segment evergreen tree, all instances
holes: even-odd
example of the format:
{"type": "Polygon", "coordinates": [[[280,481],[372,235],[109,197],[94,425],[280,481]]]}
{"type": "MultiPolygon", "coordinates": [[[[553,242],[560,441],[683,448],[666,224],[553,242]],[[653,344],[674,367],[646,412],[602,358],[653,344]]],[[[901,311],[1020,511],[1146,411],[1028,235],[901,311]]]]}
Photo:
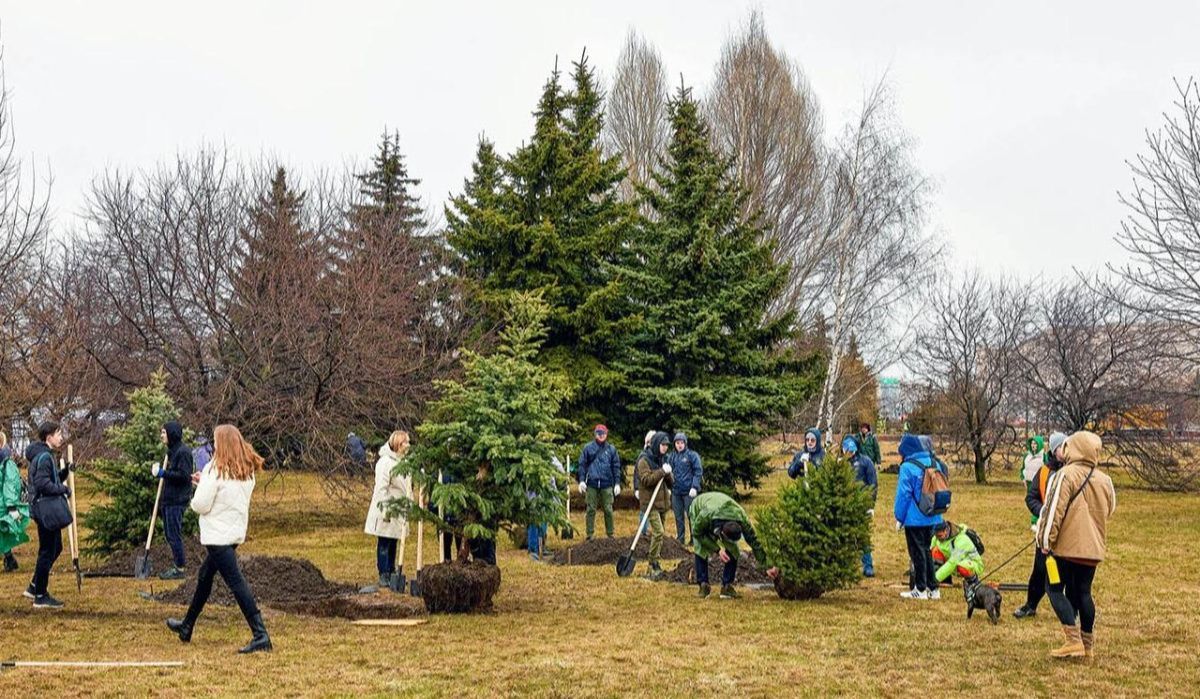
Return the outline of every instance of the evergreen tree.
{"type": "Polygon", "coordinates": [[[689,90],[682,87],[669,105],[672,133],[668,156],[652,187],[640,191],[653,214],[632,246],[636,262],[625,269],[629,294],[623,316],[639,319],[639,328],[630,338],[622,369],[629,378],[624,416],[616,421],[627,433],[658,425],[687,432],[704,459],[704,489],[732,490],[739,485],[755,486],[767,472],[766,459],[757,450],[768,419],[785,415],[798,400],[815,390],[818,371],[812,359],[798,359],[790,349],[793,320],[790,315],[771,317],[767,312],[786,282],[787,268],[773,261],[771,245],[756,217],[746,221],[741,214],[748,194],[731,169],[731,161],[713,150],[708,129],[689,90]]]}
{"type": "MultiPolygon", "coordinates": [[[[106,443],[119,455],[114,458],[97,460],[87,469],[79,472],[94,482],[98,491],[107,499],[104,503],[93,507],[82,517],[83,523],[90,531],[86,540],[88,550],[96,554],[106,555],[144,545],[159,480],[151,474],[151,466],[162,463],[167,448],[160,438],[164,423],[180,418],[180,412],[165,389],[166,373],[160,370],[152,374],[150,384],[126,394],[129,404],[127,420],[106,430],[106,443]]],[[[188,510],[184,519],[184,533],[189,536],[197,531],[196,516],[188,510]]],[[[161,517],[156,525],[157,537],[162,531],[161,517]]]]}
{"type": "Polygon", "coordinates": [[[399,145],[399,133],[386,133],[382,136],[377,152],[373,158],[371,170],[354,175],[360,184],[360,193],[366,201],[353,205],[353,215],[359,217],[382,218],[387,221],[388,227],[400,235],[411,235],[424,227],[423,210],[414,192],[421,180],[409,176],[399,145]]]}
{"type": "MultiPolygon", "coordinates": [[[[547,305],[535,294],[514,294],[500,334],[500,344],[492,354],[482,355],[464,349],[464,375],[460,381],[441,381],[442,397],[432,406],[427,420],[418,429],[419,437],[408,457],[396,466],[396,473],[412,476],[414,488],[430,495],[425,509],[410,499],[389,502],[390,511],[433,522],[442,530],[477,539],[495,539],[501,527],[547,523],[555,527],[565,526],[564,506],[554,479],[565,477],[551,463],[567,423],[556,416],[567,391],[565,377],[538,366],[535,359],[546,336],[547,305]],[[448,484],[438,480],[439,473],[447,476],[448,484]],[[441,507],[446,519],[437,517],[441,507]]],[[[459,559],[467,557],[465,540],[459,559]]]]}

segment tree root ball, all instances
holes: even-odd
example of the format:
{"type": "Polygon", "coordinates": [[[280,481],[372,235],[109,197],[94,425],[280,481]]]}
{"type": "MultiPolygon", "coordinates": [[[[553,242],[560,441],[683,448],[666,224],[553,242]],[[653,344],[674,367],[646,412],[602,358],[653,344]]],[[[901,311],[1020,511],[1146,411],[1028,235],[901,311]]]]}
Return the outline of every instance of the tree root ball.
{"type": "Polygon", "coordinates": [[[815,599],[821,596],[824,592],[818,587],[802,586],[791,581],[786,580],[781,576],[774,579],[774,587],[777,594],[780,598],[788,600],[804,600],[815,599]]]}
{"type": "Polygon", "coordinates": [[[463,563],[455,561],[423,567],[418,576],[422,597],[427,610],[431,613],[456,613],[485,612],[492,610],[492,598],[500,587],[501,576],[499,567],[479,562],[463,563]]]}

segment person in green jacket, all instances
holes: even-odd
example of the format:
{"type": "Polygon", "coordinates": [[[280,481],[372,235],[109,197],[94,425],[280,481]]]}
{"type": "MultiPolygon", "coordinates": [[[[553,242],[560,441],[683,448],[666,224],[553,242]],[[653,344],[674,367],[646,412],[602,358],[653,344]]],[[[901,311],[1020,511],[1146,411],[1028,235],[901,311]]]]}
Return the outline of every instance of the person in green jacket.
{"type": "Polygon", "coordinates": [[[931,552],[934,562],[940,566],[935,573],[935,578],[938,583],[945,581],[956,572],[969,584],[975,585],[984,568],[984,562],[974,543],[966,532],[968,527],[945,520],[934,527],[935,534],[931,542],[931,552]]]}
{"type": "Polygon", "coordinates": [[[14,548],[28,541],[29,537],[26,532],[30,519],[28,505],[23,498],[22,489],[23,484],[18,467],[7,444],[7,436],[0,431],[0,550],[3,554],[5,572],[17,571],[19,567],[16,559],[12,552],[14,548]]]}
{"type": "Polygon", "coordinates": [[[881,455],[878,440],[873,432],[871,423],[867,422],[863,422],[860,426],[860,433],[854,437],[858,447],[858,452],[868,457],[877,466],[881,466],[881,455]]]}
{"type": "MultiPolygon", "coordinates": [[[[738,541],[744,537],[760,565],[767,566],[768,562],[764,551],[759,543],[746,511],[729,496],[719,492],[708,492],[701,494],[694,499],[688,511],[695,556],[695,568],[700,598],[708,597],[710,593],[708,559],[713,553],[719,552],[720,560],[724,563],[720,599],[733,599],[739,596],[733,586],[738,565],[739,553],[738,541]]],[[[767,572],[772,579],[778,575],[778,568],[770,567],[767,572]]]]}

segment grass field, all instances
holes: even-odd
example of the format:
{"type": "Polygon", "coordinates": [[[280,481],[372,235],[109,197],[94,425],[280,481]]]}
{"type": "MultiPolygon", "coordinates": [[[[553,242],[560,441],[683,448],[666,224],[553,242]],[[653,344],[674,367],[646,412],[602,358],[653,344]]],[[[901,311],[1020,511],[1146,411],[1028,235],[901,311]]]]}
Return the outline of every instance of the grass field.
{"type": "MultiPolygon", "coordinates": [[[[1061,696],[1195,695],[1200,673],[1194,652],[1200,645],[1200,499],[1119,487],[1119,507],[1109,533],[1110,559],[1100,568],[1094,590],[1099,608],[1097,657],[1091,662],[1051,662],[1046,652],[1059,641],[1058,626],[1046,601],[1035,619],[1016,622],[1011,615],[1024,593],[1005,593],[1003,622],[993,628],[980,613],[968,623],[960,593],[946,594],[940,602],[902,602],[898,584],[906,566],[903,539],[892,529],[891,506],[894,477],[884,475],[873,533],[879,578],[810,602],[783,602],[770,591],[749,591],[740,601],[698,600],[693,587],[617,578],[611,569],[536,565],[503,542],[500,561],[504,578],[493,615],[432,618],[424,627],[387,629],[267,611],[275,652],[242,658],[234,653],[250,636],[236,608],[208,607],[190,645],[181,645],[161,622],[182,609],[142,600],[136,592],[151,585],[128,579],[88,579],[81,595],[61,564],[50,587],[68,606],[62,612],[34,612],[21,594],[33,567],[34,546],[18,549],[22,571],[0,576],[0,641],[4,660],[183,660],[183,670],[11,670],[0,675],[0,696],[202,695],[617,696],[778,696],[815,695],[1061,696]]],[[[366,583],[374,576],[374,541],[361,533],[364,506],[346,507],[326,499],[312,478],[291,475],[256,493],[245,552],[308,557],[333,579],[366,583]]],[[[981,487],[957,478],[953,515],[981,532],[995,566],[1030,538],[1021,487],[1009,475],[1003,483],[981,487]]],[[[1025,581],[1031,554],[1027,553],[1000,574],[1004,581],[1025,581]]],[[[751,509],[768,500],[785,477],[777,473],[749,503],[751,509]]],[[[618,532],[632,533],[635,514],[619,513],[618,532]]]]}

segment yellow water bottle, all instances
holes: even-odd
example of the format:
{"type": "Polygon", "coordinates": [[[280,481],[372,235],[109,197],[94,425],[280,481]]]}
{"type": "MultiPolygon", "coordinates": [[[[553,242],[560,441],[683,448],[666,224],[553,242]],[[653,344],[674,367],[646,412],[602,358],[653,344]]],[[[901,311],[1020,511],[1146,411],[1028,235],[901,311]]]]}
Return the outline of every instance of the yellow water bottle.
{"type": "Polygon", "coordinates": [[[1060,577],[1055,558],[1051,555],[1047,555],[1046,560],[1047,581],[1052,585],[1056,585],[1060,583],[1060,577]]]}

